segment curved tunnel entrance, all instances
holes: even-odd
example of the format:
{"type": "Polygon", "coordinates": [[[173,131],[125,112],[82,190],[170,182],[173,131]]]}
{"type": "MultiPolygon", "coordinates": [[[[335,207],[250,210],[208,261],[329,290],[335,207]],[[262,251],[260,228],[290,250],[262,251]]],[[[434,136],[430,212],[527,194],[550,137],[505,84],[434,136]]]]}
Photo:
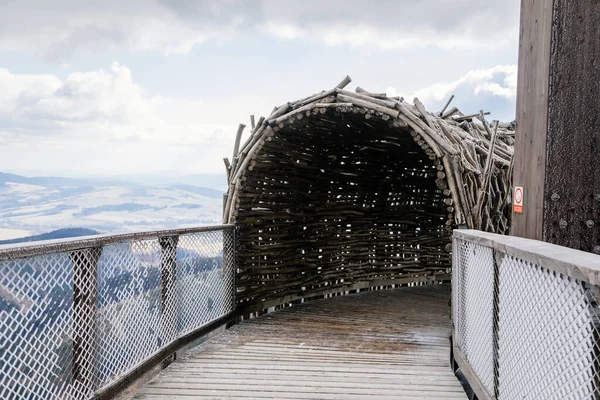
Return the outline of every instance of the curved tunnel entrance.
{"type": "MultiPolygon", "coordinates": [[[[241,149],[230,170],[230,188],[224,218],[238,226],[237,273],[238,304],[285,302],[317,294],[325,289],[344,287],[360,282],[391,284],[449,279],[450,266],[451,231],[458,224],[474,225],[473,207],[477,207],[479,188],[486,183],[482,178],[486,161],[474,151],[479,174],[471,173],[459,162],[469,150],[452,140],[441,136],[447,129],[468,131],[452,118],[445,120],[440,116],[424,112],[420,103],[415,107],[396,99],[364,92],[355,94],[338,88],[276,109],[270,117],[259,121],[247,143],[241,149]]],[[[488,192],[494,194],[483,200],[486,213],[480,221],[483,228],[493,226],[495,231],[507,229],[509,215],[504,207],[506,188],[497,186],[501,180],[509,182],[510,165],[502,156],[492,162],[488,192]]],[[[487,149],[482,136],[472,142],[496,154],[489,137],[487,149]]],[[[505,138],[502,149],[510,148],[505,138]]]]}

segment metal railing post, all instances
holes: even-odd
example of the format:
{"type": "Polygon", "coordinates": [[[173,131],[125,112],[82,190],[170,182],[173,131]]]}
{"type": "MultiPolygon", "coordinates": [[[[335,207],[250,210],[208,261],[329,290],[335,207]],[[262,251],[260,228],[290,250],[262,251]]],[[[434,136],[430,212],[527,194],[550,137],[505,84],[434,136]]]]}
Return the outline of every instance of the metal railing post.
{"type": "Polygon", "coordinates": [[[592,340],[593,366],[595,372],[593,380],[593,385],[595,392],[600,392],[600,287],[586,282],[585,282],[583,283],[588,298],[590,315],[591,319],[590,322],[593,335],[592,340]]]}
{"type": "Polygon", "coordinates": [[[159,243],[161,247],[161,319],[162,329],[160,337],[160,347],[165,346],[177,338],[177,317],[175,295],[176,273],[176,253],[179,237],[177,236],[159,237],[159,243]]]}
{"type": "Polygon", "coordinates": [[[69,252],[69,257],[73,265],[73,320],[72,375],[75,391],[82,393],[92,393],[97,387],[97,357],[96,352],[97,314],[98,281],[97,272],[97,266],[103,247],[93,247],[69,252]]]}
{"type": "Polygon", "coordinates": [[[237,228],[233,228],[231,229],[225,229],[223,232],[223,270],[225,275],[229,270],[232,274],[232,287],[233,309],[236,309],[237,299],[236,297],[237,293],[236,279],[237,277],[236,265],[237,265],[236,261],[237,233],[236,235],[237,228]]]}
{"type": "Polygon", "coordinates": [[[499,277],[501,260],[502,254],[495,250],[493,250],[493,265],[494,269],[493,278],[493,326],[492,330],[493,334],[493,363],[494,385],[494,392],[493,394],[495,399],[499,399],[499,324],[499,296],[500,286],[499,277]]]}

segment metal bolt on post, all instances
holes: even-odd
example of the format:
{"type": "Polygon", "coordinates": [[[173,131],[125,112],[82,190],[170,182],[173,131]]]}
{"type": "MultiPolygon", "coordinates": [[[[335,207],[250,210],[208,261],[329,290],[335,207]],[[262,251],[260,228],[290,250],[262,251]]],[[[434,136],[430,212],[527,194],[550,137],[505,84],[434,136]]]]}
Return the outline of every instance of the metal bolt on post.
{"type": "Polygon", "coordinates": [[[565,229],[568,225],[567,221],[563,219],[562,218],[559,222],[559,226],[561,229],[565,229]]]}

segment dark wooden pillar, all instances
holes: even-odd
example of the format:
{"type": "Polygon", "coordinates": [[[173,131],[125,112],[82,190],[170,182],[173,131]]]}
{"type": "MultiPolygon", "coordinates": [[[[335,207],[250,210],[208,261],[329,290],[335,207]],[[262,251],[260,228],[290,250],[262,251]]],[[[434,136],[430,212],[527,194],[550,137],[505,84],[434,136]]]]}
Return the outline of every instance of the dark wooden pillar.
{"type": "Polygon", "coordinates": [[[516,137],[514,186],[524,186],[524,203],[523,214],[513,214],[512,234],[549,242],[581,250],[600,253],[600,0],[522,0],[517,105],[517,133],[516,137]]]}

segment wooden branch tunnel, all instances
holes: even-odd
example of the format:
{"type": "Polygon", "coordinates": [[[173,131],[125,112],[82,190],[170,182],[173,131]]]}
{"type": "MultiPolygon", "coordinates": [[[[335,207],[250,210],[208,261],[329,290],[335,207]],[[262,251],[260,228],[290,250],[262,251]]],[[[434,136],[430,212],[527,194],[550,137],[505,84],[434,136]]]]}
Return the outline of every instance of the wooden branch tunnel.
{"type": "Polygon", "coordinates": [[[351,80],[347,77],[334,88],[276,108],[269,117],[259,119],[246,142],[238,148],[238,138],[232,166],[228,169],[229,189],[224,211],[224,221],[239,226],[237,283],[239,304],[273,303],[276,299],[309,297],[325,288],[341,287],[364,281],[383,280],[407,282],[449,273],[452,228],[461,225],[498,233],[508,233],[511,211],[508,205],[513,161],[514,132],[506,125],[489,124],[482,113],[464,116],[456,107],[442,113],[430,113],[417,98],[412,104],[359,88],[354,93],[343,89],[351,80]]]}

